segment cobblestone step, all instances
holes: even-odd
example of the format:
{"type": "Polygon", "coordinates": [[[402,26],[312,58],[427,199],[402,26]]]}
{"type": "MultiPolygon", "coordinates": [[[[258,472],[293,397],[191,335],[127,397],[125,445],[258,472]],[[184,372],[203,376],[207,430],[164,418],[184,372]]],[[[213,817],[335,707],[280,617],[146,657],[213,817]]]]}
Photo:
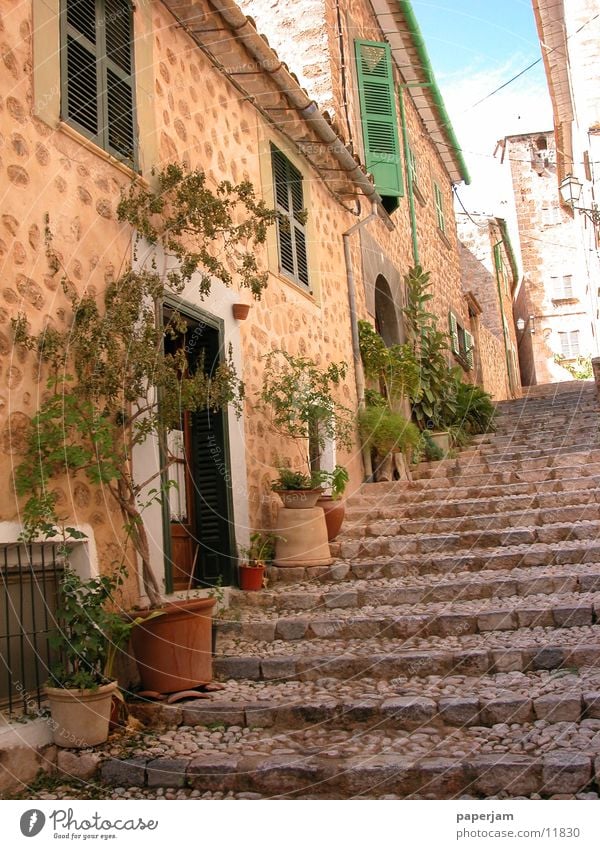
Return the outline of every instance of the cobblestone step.
{"type": "Polygon", "coordinates": [[[191,701],[172,706],[134,702],[131,706],[132,715],[147,725],[225,727],[272,728],[293,729],[311,727],[389,729],[413,730],[426,727],[489,727],[503,723],[510,724],[576,722],[594,718],[600,736],[600,673],[596,670],[584,670],[578,673],[532,672],[526,674],[515,672],[482,677],[450,676],[446,678],[416,679],[399,678],[384,682],[366,678],[344,684],[335,679],[312,682],[275,684],[268,682],[256,682],[252,685],[229,682],[224,691],[208,701],[191,701]]]}
{"type": "Polygon", "coordinates": [[[324,728],[297,729],[282,733],[241,729],[220,734],[193,728],[179,731],[178,738],[202,748],[191,754],[170,754],[169,739],[159,741],[149,757],[146,751],[130,758],[106,757],[99,768],[102,781],[108,786],[133,787],[188,787],[203,791],[258,793],[270,798],[365,798],[391,793],[402,798],[454,799],[468,794],[471,798],[516,797],[538,794],[543,797],[597,791],[600,774],[596,726],[585,726],[586,733],[572,734],[571,722],[539,728],[532,724],[519,725],[519,738],[541,739],[543,732],[555,738],[530,755],[523,752],[529,744],[515,738],[504,724],[498,730],[482,728],[454,729],[450,735],[440,735],[435,729],[391,734],[389,729],[362,733],[324,728]]]}
{"type": "Polygon", "coordinates": [[[415,503],[397,504],[379,506],[376,502],[367,506],[347,507],[344,529],[369,520],[373,521],[391,519],[396,520],[429,519],[433,522],[444,519],[507,513],[522,512],[530,510],[553,510],[559,508],[600,503],[600,487],[548,493],[513,495],[499,495],[483,498],[448,499],[443,501],[429,500],[420,500],[415,503]]]}
{"type": "Polygon", "coordinates": [[[600,666],[600,627],[596,625],[568,628],[521,628],[516,631],[490,631],[486,633],[442,637],[434,636],[423,638],[416,636],[403,638],[375,637],[356,639],[317,639],[292,643],[281,641],[232,641],[222,646],[220,656],[215,657],[215,673],[220,680],[237,679],[254,680],[293,680],[308,681],[328,677],[350,680],[365,676],[387,679],[400,676],[417,677],[457,675],[482,675],[491,673],[591,666],[600,666]]]}
{"type": "Polygon", "coordinates": [[[273,615],[271,611],[249,610],[244,621],[222,620],[216,623],[216,651],[225,651],[232,640],[265,642],[311,640],[353,640],[376,637],[407,638],[412,637],[455,636],[540,627],[569,628],[597,624],[600,620],[600,593],[566,593],[561,595],[523,598],[507,596],[500,605],[497,599],[489,599],[426,603],[418,605],[381,605],[358,611],[354,607],[346,608],[347,602],[355,602],[355,594],[342,592],[326,600],[328,607],[299,612],[289,611],[283,616],[273,615]]]}
{"type": "Polygon", "coordinates": [[[570,454],[560,454],[549,458],[544,456],[525,459],[501,460],[489,462],[480,456],[466,459],[460,456],[459,460],[441,461],[437,464],[431,463],[418,465],[412,472],[413,481],[430,479],[477,478],[487,478],[501,474],[529,472],[536,472],[539,479],[555,479],[558,468],[574,477],[576,469],[591,465],[595,467],[594,473],[598,473],[600,464],[600,450],[589,450],[585,452],[578,452],[570,454]]]}
{"type": "Polygon", "coordinates": [[[426,519],[389,518],[366,522],[353,521],[345,523],[343,530],[337,541],[369,537],[398,536],[410,537],[415,534],[422,535],[463,533],[474,532],[508,531],[512,529],[539,527],[553,525],[575,524],[579,522],[600,520],[600,505],[595,501],[590,504],[579,504],[575,506],[559,507],[548,510],[542,509],[526,509],[479,514],[449,518],[431,516],[426,519]]]}
{"type": "Polygon", "coordinates": [[[600,563],[550,567],[546,566],[518,568],[508,571],[488,571],[482,575],[465,572],[450,573],[442,576],[429,575],[394,578],[378,578],[346,580],[351,571],[349,566],[332,589],[330,581],[309,581],[292,586],[280,583],[261,593],[248,593],[233,590],[231,594],[232,617],[240,615],[239,607],[244,611],[260,609],[276,612],[296,610],[330,609],[339,603],[342,595],[346,609],[357,609],[369,605],[393,604],[398,606],[488,598],[503,599],[512,596],[524,597],[593,592],[600,592],[600,563]]]}

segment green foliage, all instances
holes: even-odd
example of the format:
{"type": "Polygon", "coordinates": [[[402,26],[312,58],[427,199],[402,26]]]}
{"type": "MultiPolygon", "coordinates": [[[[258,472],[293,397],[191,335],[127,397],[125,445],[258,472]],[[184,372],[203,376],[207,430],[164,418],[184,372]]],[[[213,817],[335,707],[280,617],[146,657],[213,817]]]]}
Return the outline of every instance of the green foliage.
{"type": "Polygon", "coordinates": [[[349,480],[349,475],[347,469],[337,464],[331,472],[323,472],[320,474],[324,475],[323,482],[330,486],[332,497],[337,500],[343,495],[349,480]]]}
{"type": "Polygon", "coordinates": [[[276,541],[279,537],[275,534],[270,532],[257,532],[250,534],[250,545],[247,547],[240,546],[240,553],[248,566],[263,566],[267,563],[272,561],[275,554],[275,545],[276,541]]]}
{"type": "MultiPolygon", "coordinates": [[[[185,318],[174,309],[162,324],[162,300],[166,291],[177,292],[198,272],[201,295],[208,292],[212,275],[229,284],[234,274],[259,297],[266,276],[257,273],[254,246],[264,241],[272,215],[255,197],[250,184],[221,183],[214,193],[207,189],[205,175],[170,165],[158,175],[155,190],[135,182],[119,206],[119,218],[137,228],[137,233],[177,262],[163,278],[153,264],[140,270],[126,269],[122,275],[108,284],[100,306],[91,295],[78,296],[75,285],[63,274],[62,285],[71,308],[71,322],[64,332],[48,328],[36,335],[31,333],[24,315],[13,321],[14,341],[35,352],[49,372],[48,389],[29,431],[27,450],[15,473],[17,493],[28,498],[24,508],[25,538],[54,535],[61,520],[56,512],[57,490],[52,484],[63,476],[85,475],[92,484],[105,486],[121,509],[125,531],[141,559],[144,586],[153,606],[161,604],[159,589],[149,564],[149,544],[141,513],[149,504],[166,497],[162,487],[144,496],[145,489],[167,469],[159,470],[142,483],[134,478],[131,453],[151,436],[159,440],[166,452],[166,430],[180,425],[182,411],[217,410],[231,403],[239,414],[245,391],[234,367],[231,351],[210,371],[201,360],[191,366],[183,346],[172,345],[173,353],[164,353],[165,340],[180,338],[188,328],[185,318]]],[[[54,273],[61,271],[61,257],[54,249],[48,220],[46,230],[48,262],[54,273]]]]}
{"type": "Polygon", "coordinates": [[[132,185],[127,195],[122,198],[117,211],[120,220],[129,222],[136,229],[139,236],[154,245],[161,244],[167,254],[175,258],[178,264],[168,272],[168,286],[175,291],[181,291],[195,273],[200,275],[200,291],[203,296],[209,293],[212,277],[228,285],[232,282],[231,260],[242,285],[250,289],[257,300],[267,284],[268,273],[259,271],[255,246],[265,242],[268,228],[277,218],[275,211],[267,208],[262,200],[257,200],[252,184],[246,180],[236,185],[222,180],[213,192],[208,186],[206,173],[197,170],[187,171],[181,164],[170,164],[157,174],[155,184],[148,188],[140,182],[132,185]]]}
{"type": "Polygon", "coordinates": [[[455,386],[457,378],[461,373],[460,368],[448,366],[449,335],[438,330],[436,317],[426,309],[426,305],[433,297],[428,290],[430,274],[424,272],[419,265],[409,270],[404,280],[407,296],[407,305],[403,310],[409,334],[409,342],[418,364],[420,379],[420,392],[410,395],[413,406],[413,413],[420,428],[444,429],[454,418],[456,414],[455,386]]]}
{"type": "Polygon", "coordinates": [[[58,653],[62,660],[51,669],[51,685],[72,688],[95,688],[107,682],[112,670],[107,668],[111,643],[123,644],[125,624],[118,614],[107,609],[115,591],[123,582],[123,574],[120,570],[112,576],[101,576],[82,581],[67,563],[61,583],[57,613],[58,630],[48,636],[51,645],[58,653]]]}
{"type": "Polygon", "coordinates": [[[392,408],[406,396],[418,397],[420,392],[420,382],[419,367],[412,347],[408,344],[387,347],[382,338],[368,321],[359,321],[359,340],[361,357],[366,377],[376,381],[384,393],[385,397],[392,408]]]}
{"type": "Polygon", "coordinates": [[[468,434],[482,434],[493,428],[496,415],[496,410],[491,395],[477,385],[457,381],[456,390],[456,405],[455,424],[460,424],[468,434]]]}
{"type": "Polygon", "coordinates": [[[591,356],[586,357],[579,355],[574,362],[567,360],[563,355],[555,354],[554,361],[569,372],[572,377],[577,380],[587,380],[593,378],[593,371],[592,367],[591,356]]]}
{"type": "Polygon", "coordinates": [[[416,426],[399,413],[394,412],[386,406],[363,407],[359,412],[358,419],[359,433],[364,446],[375,450],[380,457],[393,452],[401,452],[408,451],[418,446],[420,442],[420,432],[416,426]]]}
{"type": "Polygon", "coordinates": [[[279,490],[290,491],[308,490],[317,488],[320,482],[313,483],[313,474],[307,474],[300,471],[293,470],[288,467],[278,467],[278,476],[272,483],[272,489],[275,491],[279,490]]]}
{"type": "MultiPolygon", "coordinates": [[[[322,450],[326,438],[336,439],[337,445],[350,448],[354,414],[334,397],[334,388],[342,384],[346,376],[348,366],[344,363],[331,363],[325,368],[320,367],[309,357],[294,356],[282,350],[275,350],[264,356],[266,362],[262,388],[259,398],[261,406],[268,413],[273,429],[291,440],[308,441],[311,436],[322,450]]],[[[308,459],[307,468],[311,466],[308,459]]]]}
{"type": "Polygon", "coordinates": [[[427,461],[440,461],[444,456],[444,452],[442,449],[432,438],[429,431],[423,431],[421,435],[422,441],[422,451],[424,456],[427,461]]]}

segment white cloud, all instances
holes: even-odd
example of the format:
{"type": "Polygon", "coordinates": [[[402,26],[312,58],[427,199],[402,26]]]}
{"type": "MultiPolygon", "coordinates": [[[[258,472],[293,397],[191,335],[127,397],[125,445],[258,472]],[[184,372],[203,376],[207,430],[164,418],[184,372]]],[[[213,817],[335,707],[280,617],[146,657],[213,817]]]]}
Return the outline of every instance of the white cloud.
{"type": "Polygon", "coordinates": [[[503,168],[493,156],[497,141],[506,136],[552,129],[552,112],[545,77],[541,63],[520,78],[475,107],[474,105],[527,66],[527,61],[520,55],[501,67],[491,70],[468,68],[460,73],[438,78],[448,112],[472,178],[472,187],[462,189],[460,194],[469,211],[503,215],[509,190],[507,164],[503,168]]]}

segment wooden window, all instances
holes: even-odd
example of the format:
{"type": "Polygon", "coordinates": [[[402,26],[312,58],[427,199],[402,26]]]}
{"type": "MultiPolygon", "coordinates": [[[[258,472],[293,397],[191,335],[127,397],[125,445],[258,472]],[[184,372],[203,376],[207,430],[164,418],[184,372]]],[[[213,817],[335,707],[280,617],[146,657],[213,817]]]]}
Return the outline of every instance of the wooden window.
{"type": "Polygon", "coordinates": [[[444,235],[446,232],[445,216],[443,195],[439,185],[434,181],[434,198],[436,218],[438,228],[444,235]]]}
{"type": "Polygon", "coordinates": [[[277,228],[277,236],[280,270],[296,282],[308,287],[309,279],[305,225],[307,213],[304,207],[303,179],[301,174],[280,150],[272,145],[271,154],[276,209],[278,213],[277,228]]]}
{"type": "Polygon", "coordinates": [[[451,341],[451,349],[453,353],[465,368],[469,370],[473,368],[474,364],[474,338],[472,334],[459,324],[457,317],[451,310],[449,313],[449,333],[451,341]]]}
{"type": "Polygon", "coordinates": [[[579,331],[574,329],[574,331],[558,332],[560,348],[560,352],[562,356],[568,359],[573,359],[580,355],[580,350],[579,331]]]}
{"type": "Polygon", "coordinates": [[[385,208],[390,212],[397,208],[398,204],[397,198],[403,195],[403,186],[396,106],[396,95],[393,77],[391,52],[388,43],[356,40],[355,45],[363,137],[365,152],[365,162],[367,169],[373,176],[375,185],[382,198],[385,208]]]}
{"type": "Polygon", "coordinates": [[[131,0],[63,0],[61,12],[61,115],[63,119],[102,148],[134,168],[136,163],[133,62],[133,29],[131,0]]]}
{"type": "Polygon", "coordinates": [[[569,300],[574,298],[573,281],[572,273],[560,276],[555,276],[551,277],[552,291],[554,300],[569,300]]]}

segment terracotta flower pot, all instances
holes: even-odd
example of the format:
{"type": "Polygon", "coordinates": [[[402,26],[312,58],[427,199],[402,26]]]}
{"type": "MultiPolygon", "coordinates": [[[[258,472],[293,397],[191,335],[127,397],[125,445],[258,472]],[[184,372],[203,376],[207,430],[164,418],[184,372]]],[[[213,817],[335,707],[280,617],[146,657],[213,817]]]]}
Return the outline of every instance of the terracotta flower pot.
{"type": "Polygon", "coordinates": [[[242,590],[249,591],[257,591],[262,590],[265,570],[265,566],[250,566],[239,564],[239,585],[242,590]]]}
{"type": "Polygon", "coordinates": [[[338,535],[341,529],[345,515],[345,502],[340,499],[335,499],[331,496],[322,496],[317,500],[317,505],[323,509],[325,517],[329,542],[333,541],[338,535]]]}
{"type": "Polygon", "coordinates": [[[113,681],[96,689],[76,689],[47,687],[46,692],[50,705],[54,742],[57,746],[65,748],[88,748],[105,742],[108,737],[113,694],[117,688],[117,682],[113,681]]]}
{"type": "Polygon", "coordinates": [[[212,610],[216,602],[212,597],[187,601],[180,601],[165,605],[161,615],[137,625],[132,632],[132,644],[144,690],[168,693],[194,688],[212,681],[212,610]]]}
{"type": "Polygon", "coordinates": [[[322,493],[322,488],[308,490],[273,490],[278,494],[286,508],[299,509],[310,509],[315,507],[318,500],[322,493]]]}
{"type": "Polygon", "coordinates": [[[246,319],[248,315],[250,308],[250,304],[240,303],[234,303],[232,306],[232,310],[234,318],[241,321],[246,319]]]}

